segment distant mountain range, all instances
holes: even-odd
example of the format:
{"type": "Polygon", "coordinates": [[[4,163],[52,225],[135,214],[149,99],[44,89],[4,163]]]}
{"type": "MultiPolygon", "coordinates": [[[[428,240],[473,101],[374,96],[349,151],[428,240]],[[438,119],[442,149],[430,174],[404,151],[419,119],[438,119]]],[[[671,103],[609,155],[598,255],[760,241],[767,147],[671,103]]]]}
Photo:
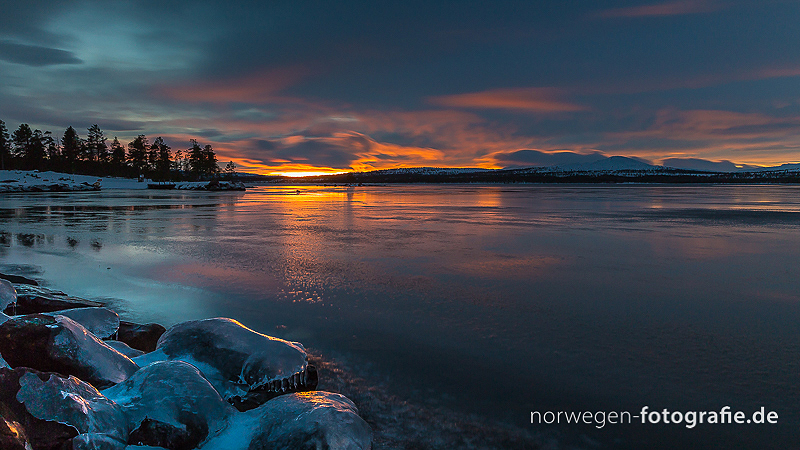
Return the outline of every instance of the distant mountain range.
{"type": "Polygon", "coordinates": [[[800,183],[800,164],[785,164],[774,167],[739,167],[727,161],[715,162],[696,159],[671,159],[664,165],[654,165],[638,159],[620,156],[609,157],[594,155],[591,160],[554,165],[503,169],[457,168],[441,168],[431,167],[391,169],[333,175],[295,178],[293,182],[336,183],[492,183],[522,182],[545,183],[553,182],[564,183],[606,183],[629,182],[678,183],[800,183]]]}

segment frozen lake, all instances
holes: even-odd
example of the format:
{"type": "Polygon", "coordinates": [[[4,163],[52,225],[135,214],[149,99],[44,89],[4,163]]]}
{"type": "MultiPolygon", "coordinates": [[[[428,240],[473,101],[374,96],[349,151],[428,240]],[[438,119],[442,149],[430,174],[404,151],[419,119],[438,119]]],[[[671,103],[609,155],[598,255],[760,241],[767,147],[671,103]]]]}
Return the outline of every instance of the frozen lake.
{"type": "MultiPolygon", "coordinates": [[[[699,448],[783,448],[800,446],[800,186],[515,186],[414,185],[375,187],[264,186],[239,193],[116,191],[58,194],[13,194],[0,196],[0,271],[38,268],[40,278],[72,295],[109,300],[128,320],[170,323],[215,316],[232,317],[261,332],[300,341],[378,388],[390,412],[374,416],[383,421],[410,404],[420,408],[414,416],[452,411],[456,422],[470,421],[474,445],[528,448],[537,441],[588,448],[669,448],[691,444],[699,448]],[[779,413],[778,425],[699,425],[691,429],[675,424],[580,426],[530,424],[530,411],[640,411],[643,406],[660,411],[718,411],[724,406],[750,413],[761,408],[779,413]]],[[[409,431],[384,422],[387,446],[409,431]]],[[[450,440],[432,427],[429,436],[450,440]]],[[[422,437],[426,420],[419,420],[417,434],[422,437]]]]}

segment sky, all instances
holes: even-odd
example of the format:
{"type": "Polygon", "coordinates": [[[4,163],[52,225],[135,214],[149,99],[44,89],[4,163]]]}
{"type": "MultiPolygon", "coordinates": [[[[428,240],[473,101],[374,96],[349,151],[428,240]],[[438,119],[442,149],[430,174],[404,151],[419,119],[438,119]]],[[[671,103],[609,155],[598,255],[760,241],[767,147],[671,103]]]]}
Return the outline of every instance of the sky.
{"type": "Polygon", "coordinates": [[[11,132],[23,122],[59,136],[71,125],[83,136],[92,124],[98,124],[108,137],[126,143],[138,135],[162,136],[174,150],[189,148],[189,138],[213,146],[221,163],[233,160],[239,170],[256,173],[344,172],[404,167],[527,167],[626,155],[652,163],[770,166],[800,161],[800,0],[548,1],[305,1],[213,2],[192,0],[0,1],[0,116],[11,132]]]}

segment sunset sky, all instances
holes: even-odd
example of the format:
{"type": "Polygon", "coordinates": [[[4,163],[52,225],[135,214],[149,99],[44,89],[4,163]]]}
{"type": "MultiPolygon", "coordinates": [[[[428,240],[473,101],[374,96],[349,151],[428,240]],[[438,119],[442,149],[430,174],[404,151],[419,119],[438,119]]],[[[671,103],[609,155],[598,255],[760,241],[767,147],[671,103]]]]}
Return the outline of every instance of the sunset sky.
{"type": "Polygon", "coordinates": [[[22,123],[60,135],[70,124],[85,138],[87,128],[96,122],[111,140],[117,135],[124,144],[137,135],[162,136],[173,149],[187,149],[191,137],[214,147],[222,164],[232,159],[243,171],[266,173],[301,171],[342,171],[421,166],[498,168],[553,164],[595,154],[633,156],[658,164],[669,158],[695,158],[760,166],[800,161],[800,2],[787,0],[567,1],[299,1],[213,2],[180,0],[140,1],[29,1],[0,1],[0,116],[11,132],[22,123]]]}

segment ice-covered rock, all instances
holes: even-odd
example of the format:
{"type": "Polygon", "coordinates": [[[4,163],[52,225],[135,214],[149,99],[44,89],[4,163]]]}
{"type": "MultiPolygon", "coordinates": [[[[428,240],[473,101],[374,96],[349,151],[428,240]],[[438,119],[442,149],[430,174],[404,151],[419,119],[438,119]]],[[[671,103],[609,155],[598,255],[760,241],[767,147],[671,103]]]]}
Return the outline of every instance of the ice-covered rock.
{"type": "Polygon", "coordinates": [[[69,296],[62,292],[38,286],[19,284],[15,286],[17,293],[17,298],[16,311],[11,311],[8,307],[4,312],[7,314],[29,314],[50,312],[74,308],[93,307],[100,307],[104,306],[102,303],[69,296]]]}
{"type": "Polygon", "coordinates": [[[0,312],[0,325],[11,318],[5,314],[0,312]]]}
{"type": "Polygon", "coordinates": [[[39,314],[13,317],[0,325],[0,355],[13,367],[30,367],[40,371],[57,372],[66,375],[73,375],[99,388],[107,387],[125,380],[137,370],[138,366],[130,359],[107,345],[70,318],[58,315],[54,316],[39,314]]]}
{"type": "Polygon", "coordinates": [[[126,442],[128,435],[127,421],[120,407],[103,395],[92,386],[72,376],[65,378],[58,374],[31,373],[27,372],[18,379],[20,388],[15,398],[23,404],[29,413],[38,419],[66,424],[76,429],[79,434],[90,433],[96,435],[85,437],[89,443],[93,437],[102,442],[100,435],[104,435],[118,441],[126,442]]]}
{"type": "Polygon", "coordinates": [[[17,293],[13,285],[8,281],[4,279],[0,279],[0,311],[4,310],[11,304],[17,302],[17,293]]]}
{"type": "Polygon", "coordinates": [[[119,328],[120,320],[117,313],[105,307],[87,307],[85,308],[75,308],[46,313],[51,316],[60,315],[67,317],[80,324],[90,332],[101,339],[110,337],[117,332],[119,328]]]}
{"type": "Polygon", "coordinates": [[[166,332],[166,328],[159,324],[154,323],[142,324],[138,324],[125,321],[121,321],[116,340],[121,341],[125,343],[132,348],[146,352],[151,352],[155,350],[159,338],[166,332]]]}
{"type": "MultiPolygon", "coordinates": [[[[41,381],[45,382],[58,374],[41,373],[30,368],[0,369],[0,411],[4,420],[16,432],[13,434],[25,436],[25,441],[30,445],[25,450],[36,449],[60,449],[79,433],[73,426],[55,421],[40,419],[30,412],[22,401],[16,398],[21,389],[21,379],[30,374],[39,377],[41,381]]],[[[0,448],[15,448],[2,445],[0,448]]]]}
{"type": "Polygon", "coordinates": [[[208,436],[218,433],[225,425],[225,419],[235,411],[219,394],[200,372],[197,368],[183,361],[164,361],[154,363],[141,369],[127,380],[103,391],[104,395],[113,400],[123,408],[131,431],[129,442],[133,443],[158,446],[173,450],[193,449],[208,436]]]}
{"type": "Polygon", "coordinates": [[[104,343],[109,346],[126,356],[132,358],[140,356],[146,353],[145,352],[137,349],[132,348],[125,343],[120,341],[112,340],[104,340],[104,343]]]}
{"type": "Polygon", "coordinates": [[[3,359],[1,355],[0,356],[0,368],[11,368],[9,364],[3,359]]]}
{"type": "Polygon", "coordinates": [[[339,394],[324,392],[307,392],[283,395],[269,401],[257,408],[234,416],[228,428],[221,434],[211,438],[201,446],[201,450],[260,450],[283,449],[315,449],[366,450],[371,447],[371,430],[368,424],[358,416],[357,408],[350,400],[339,394]]]}
{"type": "Polygon", "coordinates": [[[309,374],[306,352],[301,344],[264,335],[256,332],[231,319],[215,318],[181,323],[170,328],[159,340],[155,351],[134,359],[143,366],[157,360],[182,360],[190,363],[199,369],[224,398],[242,410],[250,409],[276,395],[316,388],[316,372],[309,374]]]}

